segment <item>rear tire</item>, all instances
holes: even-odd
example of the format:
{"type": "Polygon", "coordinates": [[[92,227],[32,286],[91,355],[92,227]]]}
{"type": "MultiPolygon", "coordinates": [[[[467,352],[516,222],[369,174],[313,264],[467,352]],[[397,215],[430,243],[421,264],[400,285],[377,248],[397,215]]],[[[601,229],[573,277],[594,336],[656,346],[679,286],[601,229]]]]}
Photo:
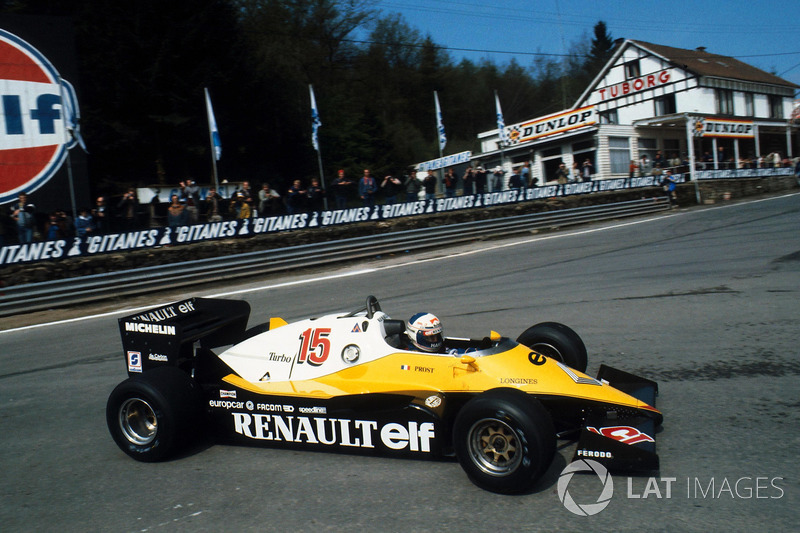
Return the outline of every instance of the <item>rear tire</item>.
{"type": "Polygon", "coordinates": [[[192,443],[198,432],[202,419],[202,398],[199,385],[186,373],[175,367],[166,366],[157,368],[125,380],[114,389],[108,399],[106,412],[107,424],[112,437],[122,451],[138,461],[153,462],[165,459],[192,443]]]}
{"type": "Polygon", "coordinates": [[[580,336],[573,330],[566,325],[555,322],[546,322],[532,326],[526,330],[517,338],[517,342],[543,355],[561,362],[574,369],[585,372],[588,364],[588,360],[586,348],[580,336]]]}
{"type": "Polygon", "coordinates": [[[473,482],[479,487],[497,493],[512,494],[528,491],[550,466],[556,451],[556,434],[550,415],[540,402],[521,391],[513,389],[493,389],[475,397],[465,404],[456,417],[453,432],[455,452],[462,467],[473,482]]]}

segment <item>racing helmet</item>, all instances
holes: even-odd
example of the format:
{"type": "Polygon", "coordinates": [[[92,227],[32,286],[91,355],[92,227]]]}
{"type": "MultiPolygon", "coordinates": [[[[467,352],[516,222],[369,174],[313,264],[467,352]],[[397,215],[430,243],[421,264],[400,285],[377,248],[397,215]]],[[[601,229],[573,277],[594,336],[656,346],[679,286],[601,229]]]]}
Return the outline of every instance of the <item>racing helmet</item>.
{"type": "Polygon", "coordinates": [[[428,352],[439,352],[443,346],[443,328],[439,319],[435,315],[425,312],[414,314],[409,320],[406,333],[411,343],[419,349],[428,352]]]}

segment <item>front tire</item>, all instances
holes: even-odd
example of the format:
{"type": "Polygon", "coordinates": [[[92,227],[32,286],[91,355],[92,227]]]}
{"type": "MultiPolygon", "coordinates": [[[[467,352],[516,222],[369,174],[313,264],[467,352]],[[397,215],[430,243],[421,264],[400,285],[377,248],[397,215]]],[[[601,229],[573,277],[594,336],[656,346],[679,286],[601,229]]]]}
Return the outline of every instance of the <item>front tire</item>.
{"type": "Polygon", "coordinates": [[[106,412],[107,424],[112,437],[122,451],[137,460],[145,462],[160,461],[174,454],[191,443],[201,422],[202,408],[200,388],[189,375],[175,367],[160,367],[125,380],[114,389],[108,399],[106,412]]]}
{"type": "Polygon", "coordinates": [[[566,325],[555,322],[545,322],[533,326],[527,329],[517,338],[517,342],[543,355],[561,362],[574,369],[585,372],[588,364],[588,360],[586,348],[580,336],[573,330],[566,325]]]}
{"type": "Polygon", "coordinates": [[[478,396],[467,402],[456,417],[453,432],[454,447],[460,464],[472,481],[479,487],[494,492],[508,494],[519,493],[530,489],[533,485],[549,468],[556,451],[556,434],[550,415],[540,402],[521,391],[513,389],[494,389],[478,396]]]}

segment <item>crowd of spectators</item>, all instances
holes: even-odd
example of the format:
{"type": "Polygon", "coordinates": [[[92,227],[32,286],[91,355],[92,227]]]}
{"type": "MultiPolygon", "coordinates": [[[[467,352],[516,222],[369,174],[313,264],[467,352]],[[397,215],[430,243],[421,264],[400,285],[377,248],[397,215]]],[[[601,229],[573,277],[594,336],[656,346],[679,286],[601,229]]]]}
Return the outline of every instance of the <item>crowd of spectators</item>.
{"type": "MultiPolygon", "coordinates": [[[[0,245],[62,239],[114,232],[123,232],[149,227],[173,227],[232,219],[241,219],[345,208],[357,205],[372,206],[381,201],[386,204],[419,200],[422,193],[425,199],[435,199],[439,195],[453,197],[460,193],[466,195],[539,186],[527,162],[515,166],[507,179],[503,168],[486,169],[480,165],[467,164],[461,173],[450,167],[443,173],[430,169],[423,178],[412,168],[404,176],[390,175],[377,179],[365,168],[360,178],[351,178],[341,169],[325,189],[317,178],[306,180],[295,179],[282,194],[265,181],[255,193],[246,180],[226,199],[212,186],[205,192],[191,179],[180,182],[168,202],[162,202],[157,192],[149,203],[139,202],[135,188],[130,188],[120,197],[110,202],[106,196],[98,196],[93,207],[81,207],[74,218],[64,210],[41,214],[23,192],[11,206],[0,208],[0,245]]],[[[718,168],[760,168],[792,166],[800,181],[800,158],[791,161],[774,152],[759,158],[742,158],[737,162],[727,156],[721,146],[715,157],[706,151],[696,164],[699,170],[718,168]]],[[[651,161],[646,154],[630,163],[630,176],[660,176],[668,170],[673,174],[687,171],[689,162],[676,153],[667,159],[659,150],[651,161]]],[[[569,169],[563,162],[543,184],[591,181],[595,172],[592,162],[587,158],[580,164],[576,160],[569,169]]]]}

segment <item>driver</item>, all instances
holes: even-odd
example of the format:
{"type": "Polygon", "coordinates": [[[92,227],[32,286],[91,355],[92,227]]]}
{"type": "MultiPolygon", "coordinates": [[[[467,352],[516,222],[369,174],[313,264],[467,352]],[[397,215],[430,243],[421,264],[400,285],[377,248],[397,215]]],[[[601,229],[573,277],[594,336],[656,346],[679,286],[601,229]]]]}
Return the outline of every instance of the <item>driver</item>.
{"type": "Polygon", "coordinates": [[[444,345],[443,328],[439,319],[435,315],[425,312],[414,314],[407,323],[406,335],[413,346],[422,351],[433,353],[443,353],[444,345]]]}

